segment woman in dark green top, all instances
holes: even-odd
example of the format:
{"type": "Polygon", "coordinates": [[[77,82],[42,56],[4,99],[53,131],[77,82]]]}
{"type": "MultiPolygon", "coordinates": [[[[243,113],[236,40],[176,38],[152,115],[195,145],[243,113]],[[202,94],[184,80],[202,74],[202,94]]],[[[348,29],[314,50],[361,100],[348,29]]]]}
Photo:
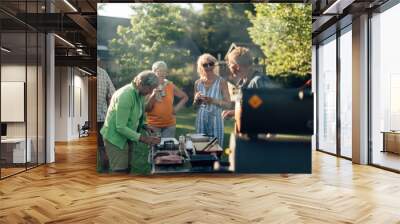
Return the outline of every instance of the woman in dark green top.
{"type": "Polygon", "coordinates": [[[126,170],[128,167],[128,141],[132,141],[133,143],[142,142],[149,145],[159,143],[161,139],[154,137],[141,135],[140,132],[142,129],[146,129],[144,125],[145,116],[144,109],[144,97],[152,92],[158,85],[158,78],[153,71],[143,71],[137,75],[131,83],[124,86],[116,91],[113,95],[106,116],[104,125],[101,131],[104,140],[106,152],[109,158],[110,166],[111,171],[115,171],[126,170]]]}

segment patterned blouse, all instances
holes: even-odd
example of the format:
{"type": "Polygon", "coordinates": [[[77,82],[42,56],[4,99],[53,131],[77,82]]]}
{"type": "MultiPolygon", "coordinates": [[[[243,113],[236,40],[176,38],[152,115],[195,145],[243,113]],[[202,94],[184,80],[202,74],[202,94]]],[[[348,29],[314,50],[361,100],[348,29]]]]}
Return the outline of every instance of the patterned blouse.
{"type": "MultiPolygon", "coordinates": [[[[212,104],[201,104],[198,110],[196,120],[196,125],[195,123],[197,133],[201,133],[210,136],[217,137],[219,145],[223,146],[224,136],[224,125],[223,120],[221,115],[222,111],[222,107],[212,104]]],[[[202,93],[202,95],[216,99],[220,100],[223,99],[223,96],[221,88],[221,84],[222,77],[217,77],[212,84],[207,90],[202,81],[198,83],[196,91],[202,93]]]]}

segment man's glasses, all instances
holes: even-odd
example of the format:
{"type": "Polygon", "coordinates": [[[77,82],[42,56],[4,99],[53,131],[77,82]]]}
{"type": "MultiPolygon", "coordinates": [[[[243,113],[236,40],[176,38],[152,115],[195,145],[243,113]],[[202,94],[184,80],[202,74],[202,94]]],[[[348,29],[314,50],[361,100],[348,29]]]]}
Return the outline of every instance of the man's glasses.
{"type": "Polygon", "coordinates": [[[208,62],[210,63],[206,63],[202,64],[203,68],[210,68],[214,66],[216,64],[213,62],[208,62]]]}

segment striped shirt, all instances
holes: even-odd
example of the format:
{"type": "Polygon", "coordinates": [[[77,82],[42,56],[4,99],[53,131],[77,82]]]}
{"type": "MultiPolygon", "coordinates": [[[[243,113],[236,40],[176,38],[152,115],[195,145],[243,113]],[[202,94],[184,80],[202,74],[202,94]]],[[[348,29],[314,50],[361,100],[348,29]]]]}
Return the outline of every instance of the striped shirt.
{"type": "MultiPolygon", "coordinates": [[[[217,137],[219,145],[223,148],[224,134],[224,125],[223,120],[221,115],[222,113],[222,107],[212,104],[202,104],[198,110],[196,120],[196,129],[197,133],[201,133],[210,136],[217,137]]],[[[198,83],[196,91],[202,93],[202,95],[216,99],[220,100],[224,98],[220,87],[222,78],[218,77],[208,89],[206,89],[202,81],[198,83]]]]}
{"type": "Polygon", "coordinates": [[[107,104],[108,100],[112,98],[111,97],[115,91],[115,88],[107,72],[103,69],[99,67],[97,67],[97,121],[100,122],[104,122],[106,116],[107,110],[108,105],[107,104]]]}

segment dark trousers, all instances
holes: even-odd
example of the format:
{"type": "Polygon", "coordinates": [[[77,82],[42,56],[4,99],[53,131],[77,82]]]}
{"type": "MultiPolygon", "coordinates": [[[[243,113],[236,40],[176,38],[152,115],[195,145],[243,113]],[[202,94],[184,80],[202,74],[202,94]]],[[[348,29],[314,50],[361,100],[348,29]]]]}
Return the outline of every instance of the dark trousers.
{"type": "Polygon", "coordinates": [[[101,136],[100,131],[104,124],[104,122],[97,122],[97,143],[99,147],[104,147],[104,143],[102,138],[102,134],[101,136]]]}
{"type": "Polygon", "coordinates": [[[100,131],[104,124],[104,122],[97,122],[97,135],[98,153],[99,158],[98,163],[98,170],[101,171],[105,172],[109,170],[109,163],[107,154],[105,150],[104,143],[102,136],[100,133],[100,131]]]}

